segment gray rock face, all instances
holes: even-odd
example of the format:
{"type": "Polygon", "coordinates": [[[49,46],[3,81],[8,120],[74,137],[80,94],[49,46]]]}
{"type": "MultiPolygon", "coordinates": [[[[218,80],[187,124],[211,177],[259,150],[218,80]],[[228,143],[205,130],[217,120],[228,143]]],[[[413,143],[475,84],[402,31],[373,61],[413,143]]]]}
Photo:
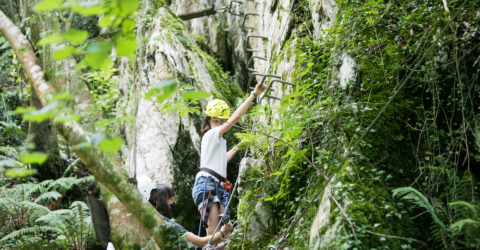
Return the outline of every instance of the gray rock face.
{"type": "MultiPolygon", "coordinates": [[[[187,82],[195,88],[211,92],[219,92],[210,74],[205,56],[197,53],[189,47],[192,41],[188,31],[173,30],[167,26],[173,21],[168,18],[173,18],[167,10],[161,8],[149,22],[149,18],[143,18],[138,22],[139,40],[149,38],[141,47],[143,55],[138,57],[135,69],[128,68],[126,61],[121,61],[121,72],[119,80],[122,91],[125,96],[118,108],[123,111],[123,115],[132,116],[136,118],[135,124],[125,124],[124,129],[127,136],[127,147],[123,154],[127,156],[126,165],[131,176],[146,176],[152,179],[154,183],[173,183],[173,167],[175,163],[172,153],[172,148],[177,142],[180,125],[187,129],[195,149],[199,155],[201,137],[198,132],[199,117],[189,114],[181,117],[178,112],[169,113],[162,109],[163,105],[151,100],[147,100],[143,97],[158,82],[171,77],[187,82]],[[174,37],[179,39],[170,39],[174,37]]],[[[171,103],[180,102],[180,93],[165,101],[171,103]]],[[[142,17],[146,16],[146,10],[153,7],[146,4],[142,17]]]]}
{"type": "MultiPolygon", "coordinates": [[[[270,0],[260,1],[251,1],[233,2],[231,11],[239,16],[226,12],[224,14],[196,19],[186,22],[191,32],[203,37],[211,52],[219,58],[225,58],[220,48],[226,47],[225,51],[230,51],[233,69],[236,74],[236,79],[245,90],[255,82],[248,81],[251,75],[246,72],[247,68],[258,73],[278,75],[284,80],[290,81],[295,66],[296,56],[294,50],[297,40],[293,37],[288,44],[285,40],[289,39],[289,24],[291,20],[290,11],[293,1],[285,0],[270,0]],[[218,40],[219,35],[227,39],[218,40]],[[226,23],[227,29],[222,29],[226,23]]],[[[324,30],[329,29],[334,21],[339,8],[334,0],[316,0],[308,2],[313,21],[313,39],[322,39],[324,35],[324,30]]],[[[339,224],[328,230],[326,234],[320,235],[320,229],[328,224],[328,219],[330,215],[330,184],[324,194],[310,232],[310,247],[317,248],[332,239],[339,224]]],[[[337,82],[342,88],[346,88],[347,84],[355,79],[355,60],[345,53],[339,59],[341,63],[337,70],[337,82]]],[[[256,241],[254,235],[262,233],[264,227],[268,226],[268,210],[262,202],[255,204],[256,218],[250,217],[249,225],[250,229],[249,236],[254,243],[256,241]]],[[[199,10],[211,6],[209,1],[204,0],[190,1],[177,1],[171,6],[175,13],[185,13],[199,10]]],[[[254,159],[244,159],[239,170],[239,193],[241,197],[248,188],[243,186],[241,180],[248,172],[252,165],[257,164],[254,159]]],[[[291,86],[283,86],[278,82],[274,82],[271,87],[270,95],[280,97],[291,92],[291,86]]],[[[271,106],[280,105],[278,100],[262,97],[262,103],[267,103],[271,106]]],[[[215,7],[226,6],[226,1],[216,0],[215,7]]],[[[266,117],[259,117],[258,123],[270,122],[266,117]]],[[[262,76],[255,76],[257,82],[262,80],[262,76]]],[[[272,78],[267,78],[265,83],[269,83],[272,78]]],[[[279,118],[279,115],[274,115],[273,119],[279,118]]]]}
{"type": "MultiPolygon", "coordinates": [[[[214,3],[215,9],[224,11],[215,15],[193,19],[184,23],[193,36],[185,32],[173,32],[167,28],[169,21],[164,19],[166,10],[162,9],[149,19],[147,9],[154,8],[147,3],[143,8],[138,29],[138,39],[147,41],[140,46],[135,69],[128,68],[125,61],[120,62],[126,66],[122,71],[119,81],[125,97],[120,107],[126,115],[136,117],[136,123],[124,125],[127,142],[124,154],[128,156],[127,163],[131,175],[146,175],[156,183],[172,183],[174,159],[171,149],[177,142],[180,127],[187,129],[195,149],[199,154],[201,137],[198,132],[199,117],[190,115],[181,117],[176,113],[167,114],[161,109],[162,105],[143,98],[145,93],[159,81],[167,77],[176,77],[196,88],[212,92],[218,92],[205,56],[199,54],[187,46],[194,40],[200,42],[200,47],[219,59],[222,65],[230,72],[245,91],[251,91],[247,88],[262,80],[261,76],[252,77],[247,68],[253,72],[276,75],[290,82],[296,61],[295,47],[298,40],[290,36],[292,18],[290,11],[294,0],[261,0],[234,2],[223,0],[208,1],[204,0],[182,0],[172,1],[171,10],[177,14],[189,13],[210,8],[214,3]],[[171,39],[180,35],[183,39],[171,39]]],[[[316,0],[308,2],[313,21],[313,39],[322,39],[325,29],[330,28],[339,9],[334,0],[316,0]]],[[[331,236],[335,235],[335,227],[327,230],[327,234],[320,235],[320,229],[328,224],[330,212],[329,190],[326,190],[310,232],[310,247],[317,248],[331,236]]],[[[250,240],[254,242],[272,222],[271,208],[266,204],[258,201],[255,205],[255,216],[249,217],[250,240]]],[[[339,58],[341,62],[338,69],[338,82],[343,88],[355,78],[355,61],[346,54],[339,58]]],[[[240,180],[238,190],[240,198],[248,188],[241,181],[252,166],[262,164],[259,160],[247,158],[242,160],[239,172],[240,180]]],[[[268,95],[281,97],[291,91],[293,87],[274,82],[268,95]]],[[[279,105],[279,100],[261,97],[263,102],[272,106],[279,105]]],[[[179,98],[174,96],[167,101],[173,103],[178,102],[179,98]]],[[[270,118],[259,117],[260,122],[268,122],[270,118]]],[[[266,78],[265,83],[269,84],[272,78],[266,78]]]]}
{"type": "Polygon", "coordinates": [[[238,180],[237,179],[238,185],[237,189],[239,197],[244,195],[244,190],[249,187],[247,187],[241,180],[245,180],[246,176],[247,176],[250,169],[255,166],[261,166],[262,164],[261,160],[247,157],[245,159],[244,157],[240,163],[238,177],[237,176],[238,180]]]}
{"type": "Polygon", "coordinates": [[[321,200],[316,217],[313,221],[310,231],[310,239],[309,244],[312,249],[318,248],[322,241],[320,233],[320,229],[328,224],[331,210],[331,204],[330,199],[331,193],[331,189],[330,185],[327,185],[321,200]]]}

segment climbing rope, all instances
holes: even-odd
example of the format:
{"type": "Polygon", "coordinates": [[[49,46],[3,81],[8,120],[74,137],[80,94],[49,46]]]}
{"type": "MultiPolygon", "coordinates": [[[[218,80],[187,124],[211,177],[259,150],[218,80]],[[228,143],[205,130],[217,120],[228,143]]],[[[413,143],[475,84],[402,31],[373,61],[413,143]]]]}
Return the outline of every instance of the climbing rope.
{"type": "MultiPolygon", "coordinates": [[[[220,215],[221,217],[224,222],[222,225],[222,223],[218,223],[217,226],[214,231],[207,244],[204,248],[205,249],[215,249],[217,248],[212,248],[211,244],[211,240],[212,240],[215,234],[223,224],[227,223],[229,221],[224,221],[225,216],[229,210],[229,207],[231,203],[232,199],[228,199],[228,193],[227,195],[227,199],[229,200],[223,201],[226,203],[225,212],[223,215],[220,215]]],[[[232,195],[232,197],[235,192],[237,188],[240,175],[237,175],[237,178],[235,182],[234,187],[231,192],[232,195]]],[[[244,158],[246,157],[246,153],[245,152],[244,158]]],[[[228,213],[228,220],[229,218],[229,211],[228,213]]],[[[218,247],[220,246],[215,246],[218,247]]],[[[227,193],[226,191],[225,193],[227,193]]]]}
{"type": "MultiPolygon", "coordinates": [[[[212,177],[208,176],[205,181],[204,185],[202,201],[202,208],[201,215],[199,223],[198,234],[197,234],[200,238],[201,234],[201,229],[203,221],[204,212],[205,204],[205,198],[206,188],[208,180],[209,179],[212,177]]],[[[195,249],[197,249],[196,247],[195,249]]]]}

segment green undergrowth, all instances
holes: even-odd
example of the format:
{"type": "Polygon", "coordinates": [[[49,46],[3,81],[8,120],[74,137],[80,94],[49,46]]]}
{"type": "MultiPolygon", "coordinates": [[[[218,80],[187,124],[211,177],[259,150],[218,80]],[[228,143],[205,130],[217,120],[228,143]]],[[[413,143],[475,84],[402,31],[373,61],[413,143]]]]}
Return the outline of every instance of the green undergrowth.
{"type": "Polygon", "coordinates": [[[252,167],[245,178],[245,189],[238,208],[239,225],[231,244],[231,249],[240,248],[246,249],[273,244],[296,249],[317,248],[375,249],[432,247],[451,248],[468,248],[480,244],[471,235],[479,232],[477,216],[455,208],[452,202],[463,200],[478,212],[478,171],[471,167],[478,162],[479,147],[474,143],[478,133],[473,129],[461,129],[478,124],[478,95],[472,93],[480,88],[478,68],[471,67],[478,56],[478,29],[473,27],[480,19],[477,13],[479,2],[449,1],[449,13],[439,1],[391,1],[371,0],[367,1],[337,1],[339,12],[333,26],[320,38],[313,37],[308,1],[301,1],[294,6],[296,21],[294,31],[273,63],[275,70],[281,60],[288,60],[295,55],[295,66],[290,79],[298,85],[283,97],[279,106],[264,105],[256,107],[250,114],[250,120],[259,115],[266,115],[266,121],[238,136],[250,143],[257,159],[262,159],[264,165],[252,167]],[[325,177],[334,177],[330,183],[333,195],[328,223],[315,236],[321,240],[309,242],[313,222],[325,190],[325,177]],[[392,189],[410,185],[426,195],[427,204],[392,197],[392,189]],[[339,79],[339,72],[346,55],[354,60],[354,77],[341,86],[339,79]],[[441,229],[424,209],[430,205],[446,226],[441,229]],[[268,206],[271,212],[264,214],[259,211],[259,207],[268,206]]]}

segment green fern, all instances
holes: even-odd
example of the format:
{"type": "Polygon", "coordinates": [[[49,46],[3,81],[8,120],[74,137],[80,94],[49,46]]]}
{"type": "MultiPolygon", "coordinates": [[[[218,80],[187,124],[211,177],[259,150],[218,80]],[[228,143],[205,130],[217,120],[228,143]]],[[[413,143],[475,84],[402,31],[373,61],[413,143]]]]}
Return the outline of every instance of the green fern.
{"type": "Polygon", "coordinates": [[[69,218],[74,216],[74,212],[72,210],[68,209],[59,209],[42,216],[35,220],[36,223],[42,223],[53,226],[57,226],[62,224],[69,218]]]}
{"type": "Polygon", "coordinates": [[[13,147],[7,146],[0,146],[0,156],[8,157],[8,158],[19,161],[18,153],[17,149],[13,147]]]}
{"type": "Polygon", "coordinates": [[[449,229],[456,231],[461,231],[464,227],[469,226],[480,226],[480,221],[471,219],[463,219],[458,221],[453,224],[450,225],[449,229]]]}
{"type": "Polygon", "coordinates": [[[35,199],[35,203],[39,204],[44,201],[47,201],[51,199],[56,200],[63,196],[62,195],[56,191],[52,191],[44,193],[43,193],[35,199]]]}
{"type": "Polygon", "coordinates": [[[477,209],[474,205],[464,201],[457,201],[449,203],[450,206],[461,206],[469,210],[474,218],[476,218],[478,217],[478,213],[477,209]]]}
{"type": "Polygon", "coordinates": [[[17,239],[22,236],[31,235],[36,235],[48,232],[58,232],[58,229],[54,227],[48,226],[40,226],[34,225],[36,226],[22,228],[14,231],[5,236],[1,239],[0,238],[0,243],[4,243],[3,244],[7,243],[7,241],[12,241],[17,239]]]}
{"type": "Polygon", "coordinates": [[[425,196],[420,192],[416,189],[411,187],[399,187],[401,188],[397,188],[392,191],[394,197],[399,197],[404,200],[411,202],[418,206],[426,209],[427,211],[431,216],[434,222],[439,225],[442,229],[446,228],[445,224],[439,219],[435,212],[433,207],[425,196]]]}
{"type": "Polygon", "coordinates": [[[40,213],[45,212],[51,211],[47,208],[41,205],[32,202],[26,201],[16,201],[12,199],[6,198],[0,198],[0,208],[8,208],[6,209],[13,208],[21,208],[24,210],[28,211],[35,210],[40,213]]]}
{"type": "Polygon", "coordinates": [[[91,176],[87,176],[89,177],[80,178],[72,177],[67,177],[61,178],[48,182],[48,188],[57,190],[61,193],[63,194],[73,186],[76,185],[88,183],[93,181],[95,177],[91,176]]]}

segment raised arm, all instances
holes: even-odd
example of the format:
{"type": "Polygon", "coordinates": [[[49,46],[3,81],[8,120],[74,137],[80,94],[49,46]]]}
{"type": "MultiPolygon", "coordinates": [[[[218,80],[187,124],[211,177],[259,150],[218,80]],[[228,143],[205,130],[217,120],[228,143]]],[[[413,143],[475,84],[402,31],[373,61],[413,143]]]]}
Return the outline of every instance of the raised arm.
{"type": "MultiPolygon", "coordinates": [[[[239,106],[241,107],[237,108],[230,118],[223,124],[222,124],[219,132],[220,136],[222,136],[237,123],[240,119],[246,112],[255,98],[256,97],[252,94],[239,106]]],[[[257,96],[261,94],[265,89],[266,88],[265,84],[257,84],[254,91],[257,96]]]]}

